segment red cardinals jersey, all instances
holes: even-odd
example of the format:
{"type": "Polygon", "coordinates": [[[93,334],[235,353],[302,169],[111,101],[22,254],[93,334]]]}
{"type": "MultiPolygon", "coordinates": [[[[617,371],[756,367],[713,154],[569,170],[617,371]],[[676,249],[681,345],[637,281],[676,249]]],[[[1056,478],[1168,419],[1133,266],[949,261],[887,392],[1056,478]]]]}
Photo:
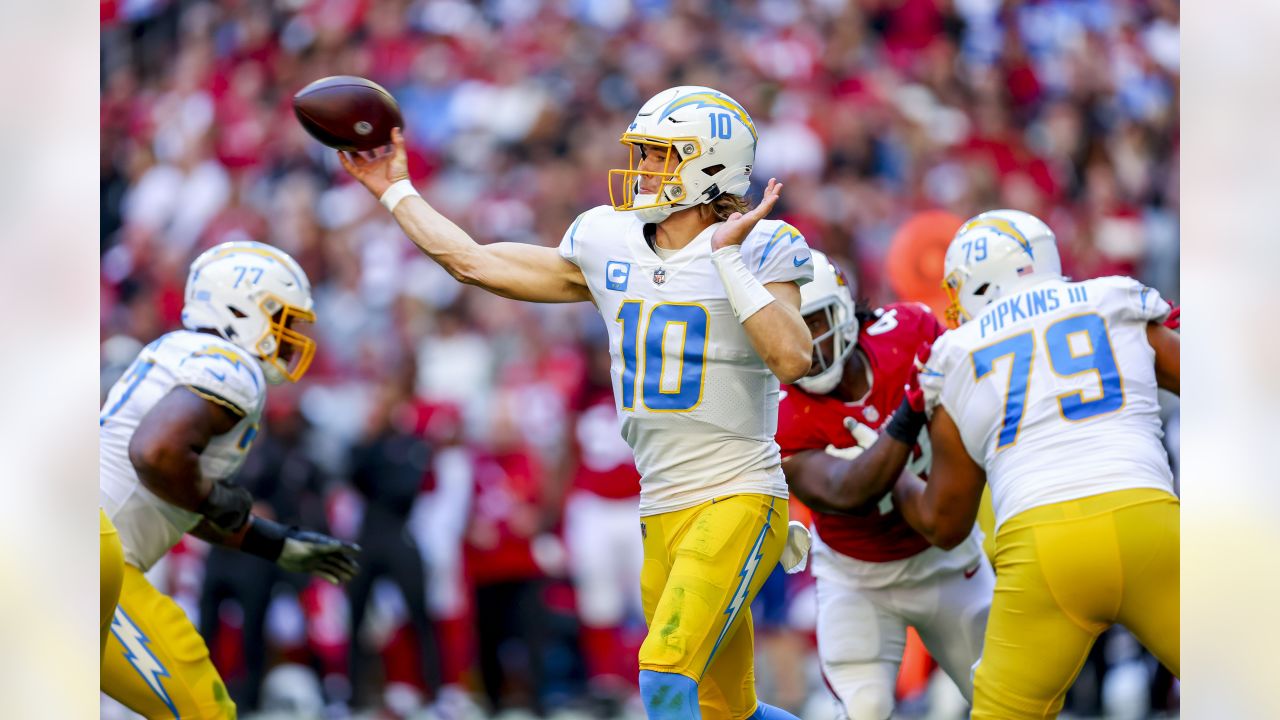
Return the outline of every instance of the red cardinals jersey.
{"type": "Polygon", "coordinates": [[[575,488],[588,491],[607,499],[622,499],[636,497],[640,490],[640,476],[636,469],[631,448],[622,437],[612,392],[606,391],[593,399],[577,417],[575,423],[575,446],[577,453],[577,465],[573,482],[575,488]]]}
{"type": "Polygon", "coordinates": [[[473,510],[467,532],[466,558],[473,583],[482,584],[535,578],[543,574],[532,554],[531,540],[538,530],[540,497],[543,485],[542,470],[532,450],[518,449],[496,452],[479,451],[475,457],[473,510]]]}
{"type": "MultiPolygon", "coordinates": [[[[924,342],[932,343],[945,330],[927,307],[916,303],[897,303],[881,308],[877,321],[860,327],[857,347],[869,364],[872,379],[870,392],[862,402],[845,403],[829,395],[812,395],[794,386],[785,386],[785,397],[780,401],[777,440],[784,458],[805,450],[825,450],[829,444],[843,449],[856,443],[844,423],[847,417],[877,430],[901,403],[917,349],[924,342]]],[[[909,526],[895,506],[870,505],[857,515],[841,515],[813,512],[814,525],[823,542],[840,553],[863,561],[888,562],[913,556],[929,547],[929,543],[909,526]]]]}

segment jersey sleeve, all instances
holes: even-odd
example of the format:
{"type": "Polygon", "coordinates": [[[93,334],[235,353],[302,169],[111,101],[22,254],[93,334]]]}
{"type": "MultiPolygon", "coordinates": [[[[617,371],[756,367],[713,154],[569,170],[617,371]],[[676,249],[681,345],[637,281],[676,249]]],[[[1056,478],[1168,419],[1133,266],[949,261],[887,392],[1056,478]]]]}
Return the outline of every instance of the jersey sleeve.
{"type": "Polygon", "coordinates": [[[1101,306],[1106,317],[1133,322],[1163,322],[1172,309],[1169,303],[1163,299],[1158,291],[1131,278],[1116,276],[1096,279],[1092,283],[1104,290],[1101,300],[1101,306]]]}
{"type": "Polygon", "coordinates": [[[915,302],[909,304],[919,311],[918,318],[918,331],[921,337],[928,342],[932,343],[946,331],[946,329],[933,312],[930,307],[922,303],[915,302]]]}
{"type": "Polygon", "coordinates": [[[265,381],[254,359],[238,348],[221,344],[211,344],[194,351],[179,361],[175,374],[177,381],[205,399],[228,408],[241,417],[259,412],[264,397],[265,381]]]}
{"type": "Polygon", "coordinates": [[[890,332],[900,327],[903,333],[901,342],[913,344],[907,350],[914,354],[921,343],[932,343],[946,331],[929,307],[917,302],[891,303],[877,312],[878,321],[869,328],[872,333],[878,325],[885,324],[883,332],[890,332]]]}
{"type": "Polygon", "coordinates": [[[782,221],[760,221],[743,243],[742,252],[745,263],[754,276],[763,284],[792,281],[802,285],[812,281],[813,277],[812,255],[804,237],[795,227],[782,221]]]}
{"type": "Polygon", "coordinates": [[[585,218],[592,211],[588,210],[579,215],[566,231],[557,250],[561,257],[581,267],[580,251],[582,246],[578,241],[578,233],[585,218]]]}
{"type": "Polygon", "coordinates": [[[782,396],[778,408],[778,423],[774,441],[780,446],[781,458],[785,459],[795,454],[815,447],[815,442],[808,429],[808,425],[804,420],[803,397],[796,388],[784,386],[781,391],[782,396]]]}
{"type": "Polygon", "coordinates": [[[963,354],[953,341],[956,334],[944,332],[933,341],[929,359],[918,375],[920,386],[925,398],[926,413],[931,417],[938,404],[946,404],[948,388],[954,388],[956,381],[955,374],[963,370],[961,361],[963,354]]]}

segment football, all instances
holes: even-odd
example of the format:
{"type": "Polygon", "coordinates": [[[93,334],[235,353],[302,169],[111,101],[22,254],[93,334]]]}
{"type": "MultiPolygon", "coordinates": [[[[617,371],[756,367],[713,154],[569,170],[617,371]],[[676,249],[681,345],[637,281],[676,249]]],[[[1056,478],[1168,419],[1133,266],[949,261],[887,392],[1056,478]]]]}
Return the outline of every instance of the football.
{"type": "Polygon", "coordinates": [[[402,127],[402,117],[398,104],[390,93],[378,84],[358,76],[331,76],[314,81],[297,92],[292,100],[296,117],[309,134],[323,144],[340,150],[353,151],[369,150],[391,143],[391,128],[402,127]]]}

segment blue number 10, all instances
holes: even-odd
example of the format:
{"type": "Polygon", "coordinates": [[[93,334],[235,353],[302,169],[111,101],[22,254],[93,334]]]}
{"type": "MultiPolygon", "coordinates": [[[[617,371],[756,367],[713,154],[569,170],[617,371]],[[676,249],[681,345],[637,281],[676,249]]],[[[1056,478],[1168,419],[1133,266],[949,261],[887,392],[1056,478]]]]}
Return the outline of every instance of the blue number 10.
{"type": "MultiPolygon", "coordinates": [[[[1089,372],[1096,373],[1100,390],[1097,396],[1086,400],[1084,391],[1078,390],[1059,395],[1057,399],[1062,417],[1070,421],[1081,421],[1119,410],[1124,404],[1123,384],[1104,319],[1095,312],[1058,320],[1046,328],[1044,337],[1051,368],[1059,376],[1070,377],[1089,372]],[[1070,344],[1071,336],[1080,334],[1088,338],[1087,351],[1077,354],[1070,344]]],[[[1027,331],[973,352],[971,356],[977,381],[991,373],[996,362],[1007,356],[1012,356],[1006,395],[1004,418],[997,442],[997,451],[1015,443],[1025,407],[1035,345],[1033,331],[1027,331]]]]}
{"type": "Polygon", "coordinates": [[[640,402],[650,411],[686,412],[697,406],[701,400],[709,322],[708,310],[700,305],[664,303],[653,306],[650,310],[643,343],[639,343],[643,304],[639,299],[622,302],[616,321],[622,324],[621,353],[623,359],[622,386],[622,406],[624,410],[634,410],[636,402],[636,374],[642,375],[640,402]],[[676,325],[683,325],[682,349],[669,358],[666,349],[666,334],[676,325]],[[676,389],[665,389],[661,384],[668,360],[679,363],[676,389]]]}
{"type": "Polygon", "coordinates": [[[731,139],[732,128],[730,115],[723,113],[713,113],[711,116],[710,131],[710,137],[713,139],[717,138],[726,139],[731,139]]]}

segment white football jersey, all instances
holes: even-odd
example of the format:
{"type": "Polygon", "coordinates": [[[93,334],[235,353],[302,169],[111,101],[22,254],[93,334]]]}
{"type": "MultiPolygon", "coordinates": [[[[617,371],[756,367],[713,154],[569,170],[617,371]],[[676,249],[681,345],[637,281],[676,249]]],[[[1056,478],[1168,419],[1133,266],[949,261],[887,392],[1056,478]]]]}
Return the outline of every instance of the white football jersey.
{"type": "MultiPolygon", "coordinates": [[[[613,387],[624,437],[632,449],[641,478],[641,516],[672,511],[733,493],[761,493],[783,498],[788,496],[775,437],[779,382],[759,356],[731,308],[722,282],[710,258],[710,239],[720,224],[712,225],[669,259],[662,261],[642,236],[644,224],[633,214],[602,205],[582,214],[569,228],[559,248],[561,255],[580,267],[609,331],[613,387]]],[[[813,279],[811,255],[803,236],[793,227],[777,220],[760,221],[741,246],[746,267],[763,283],[794,281],[803,284],[813,279]]]]}
{"type": "Polygon", "coordinates": [[[969,455],[987,471],[997,525],[1031,508],[1117,490],[1151,488],[1173,491],[1172,477],[1162,443],[1153,350],[1145,336],[1148,322],[1164,320],[1171,308],[1156,291],[1128,277],[1109,277],[1076,282],[1057,279],[1037,284],[991,304],[973,319],[939,337],[920,380],[930,409],[940,403],[955,421],[969,455]]]}
{"type": "Polygon", "coordinates": [[[266,382],[257,360],[232,343],[214,335],[183,330],[166,334],[145,347],[107,396],[100,418],[100,503],[118,530],[127,562],[145,572],[187,532],[199,522],[200,516],[165,502],[142,485],[128,455],[129,442],[143,417],[172,389],[181,385],[207,399],[231,408],[242,418],[229,433],[214,437],[200,456],[200,468],[205,477],[223,479],[237,472],[258,430],[259,420],[266,395],[266,382]]]}

